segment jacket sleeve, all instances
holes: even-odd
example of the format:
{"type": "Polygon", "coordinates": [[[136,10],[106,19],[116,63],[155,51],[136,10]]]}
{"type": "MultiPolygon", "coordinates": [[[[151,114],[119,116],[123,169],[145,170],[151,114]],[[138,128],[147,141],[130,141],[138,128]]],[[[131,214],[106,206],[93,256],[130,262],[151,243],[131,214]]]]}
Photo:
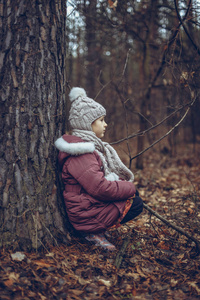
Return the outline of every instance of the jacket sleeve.
{"type": "Polygon", "coordinates": [[[94,153],[90,154],[86,154],[74,157],[70,157],[67,161],[67,168],[69,173],[75,178],[88,194],[99,200],[106,201],[117,201],[124,200],[134,195],[136,191],[135,185],[131,182],[123,181],[109,181],[104,177],[104,173],[100,168],[100,166],[94,153]]]}

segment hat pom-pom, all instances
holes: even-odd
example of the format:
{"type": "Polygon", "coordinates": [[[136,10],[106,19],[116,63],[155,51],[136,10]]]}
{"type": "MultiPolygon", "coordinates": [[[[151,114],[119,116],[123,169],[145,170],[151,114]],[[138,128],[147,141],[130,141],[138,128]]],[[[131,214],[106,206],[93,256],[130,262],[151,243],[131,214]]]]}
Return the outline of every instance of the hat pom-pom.
{"type": "Polygon", "coordinates": [[[69,94],[69,98],[72,103],[75,99],[76,99],[81,96],[82,97],[87,97],[85,90],[82,88],[77,87],[73,87],[70,92],[69,94]]]}

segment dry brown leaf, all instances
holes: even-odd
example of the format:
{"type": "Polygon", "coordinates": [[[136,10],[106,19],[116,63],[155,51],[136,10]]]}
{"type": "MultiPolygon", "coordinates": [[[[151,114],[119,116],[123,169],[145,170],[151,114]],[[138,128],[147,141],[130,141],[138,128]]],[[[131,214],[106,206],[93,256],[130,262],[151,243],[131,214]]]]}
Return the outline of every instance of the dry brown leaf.
{"type": "Polygon", "coordinates": [[[92,282],[90,281],[92,280],[85,280],[84,278],[77,276],[76,276],[78,280],[79,283],[84,286],[92,282]]]}
{"type": "Polygon", "coordinates": [[[137,281],[140,277],[138,273],[133,273],[135,272],[131,273],[133,272],[128,272],[128,273],[124,275],[127,277],[134,278],[135,281],[137,281]]]}
{"type": "Polygon", "coordinates": [[[36,299],[36,295],[37,296],[35,292],[29,291],[28,292],[28,297],[30,297],[36,299]]]}
{"type": "Polygon", "coordinates": [[[11,279],[7,279],[9,280],[4,281],[4,285],[8,287],[11,287],[13,285],[14,281],[11,279]]]}
{"type": "Polygon", "coordinates": [[[189,215],[190,213],[191,215],[194,214],[194,210],[189,207],[188,208],[189,215]]]}
{"type": "Polygon", "coordinates": [[[188,283],[191,287],[195,289],[198,294],[199,296],[200,294],[200,289],[197,284],[197,282],[188,282],[188,283]]]}
{"type": "Polygon", "coordinates": [[[54,257],[55,253],[51,252],[48,253],[44,256],[50,257],[54,257]]]}
{"type": "MultiPolygon", "coordinates": [[[[68,292],[73,294],[77,296],[81,295],[83,292],[83,290],[71,289],[69,289],[68,292]]],[[[79,297],[79,299],[80,299],[80,298],[79,297]]]]}
{"type": "Polygon", "coordinates": [[[177,284],[178,282],[179,281],[172,278],[170,282],[171,287],[173,287],[174,288],[177,284]]]}
{"type": "Polygon", "coordinates": [[[47,297],[43,295],[40,293],[37,294],[40,296],[41,300],[47,300],[47,297]]]}
{"type": "Polygon", "coordinates": [[[118,0],[112,1],[113,0],[108,0],[109,7],[114,9],[115,10],[117,6],[118,2],[118,0]]]}
{"type": "Polygon", "coordinates": [[[139,274],[141,276],[145,278],[147,277],[142,271],[138,265],[136,267],[137,271],[139,274]]]}
{"type": "Polygon", "coordinates": [[[108,287],[110,287],[112,285],[110,281],[109,280],[105,280],[101,278],[98,280],[98,283],[102,284],[108,287]]]}
{"type": "Polygon", "coordinates": [[[40,267],[44,267],[48,268],[52,266],[50,264],[45,262],[42,260],[38,261],[34,261],[32,262],[40,267]]]}
{"type": "Polygon", "coordinates": [[[169,246],[168,247],[164,241],[162,241],[158,243],[157,246],[159,248],[165,250],[169,250],[170,249],[169,246]]]}
{"type": "Polygon", "coordinates": [[[19,278],[19,274],[14,272],[11,272],[9,275],[9,280],[18,281],[19,278]]]}

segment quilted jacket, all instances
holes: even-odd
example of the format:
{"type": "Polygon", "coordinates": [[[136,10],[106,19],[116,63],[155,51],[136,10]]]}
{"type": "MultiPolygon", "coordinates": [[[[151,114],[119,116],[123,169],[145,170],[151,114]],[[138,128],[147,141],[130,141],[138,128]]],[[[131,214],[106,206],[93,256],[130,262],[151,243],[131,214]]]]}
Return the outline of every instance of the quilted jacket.
{"type": "Polygon", "coordinates": [[[62,178],[65,188],[63,193],[66,209],[70,222],[76,230],[88,233],[97,233],[104,232],[109,227],[113,225],[124,211],[126,200],[135,194],[136,190],[134,183],[120,180],[114,182],[111,173],[111,177],[106,179],[104,175],[102,162],[98,154],[95,150],[94,143],[84,142],[81,138],[65,134],[54,143],[59,150],[58,161],[62,169],[62,178]]]}

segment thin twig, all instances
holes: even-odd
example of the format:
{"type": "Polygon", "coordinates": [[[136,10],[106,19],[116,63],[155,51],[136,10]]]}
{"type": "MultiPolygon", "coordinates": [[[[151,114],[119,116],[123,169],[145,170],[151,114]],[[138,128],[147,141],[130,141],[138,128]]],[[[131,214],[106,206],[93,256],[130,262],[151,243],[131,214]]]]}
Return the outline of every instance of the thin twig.
{"type": "MultiPolygon", "coordinates": [[[[149,88],[148,93],[149,93],[151,89],[154,85],[157,79],[167,62],[166,56],[170,46],[174,43],[174,41],[179,33],[179,28],[180,30],[181,23],[179,23],[168,42],[168,45],[164,51],[162,58],[161,63],[150,85],[149,84],[149,88]]],[[[187,10],[184,16],[183,17],[182,22],[184,22],[187,17],[188,13],[189,13],[189,9],[190,7],[188,6],[187,10]]],[[[191,0],[190,1],[191,3],[191,0]]]]}
{"type": "Polygon", "coordinates": [[[102,87],[97,94],[94,99],[95,101],[96,99],[102,91],[103,90],[105,89],[107,85],[108,85],[113,81],[111,80],[104,85],[102,87]]]}
{"type": "Polygon", "coordinates": [[[162,140],[166,137],[175,129],[176,129],[185,118],[189,111],[191,107],[194,103],[196,100],[198,96],[198,94],[191,103],[189,107],[187,109],[185,113],[182,118],[177,122],[179,123],[176,123],[174,127],[169,130],[166,134],[159,139],[157,140],[148,147],[139,153],[135,156],[130,159],[132,160],[139,156],[151,148],[162,140]]]}
{"type": "Polygon", "coordinates": [[[129,54],[131,50],[130,48],[127,53],[126,59],[124,67],[122,74],[122,77],[124,77],[125,71],[127,67],[129,56],[129,54]]]}

